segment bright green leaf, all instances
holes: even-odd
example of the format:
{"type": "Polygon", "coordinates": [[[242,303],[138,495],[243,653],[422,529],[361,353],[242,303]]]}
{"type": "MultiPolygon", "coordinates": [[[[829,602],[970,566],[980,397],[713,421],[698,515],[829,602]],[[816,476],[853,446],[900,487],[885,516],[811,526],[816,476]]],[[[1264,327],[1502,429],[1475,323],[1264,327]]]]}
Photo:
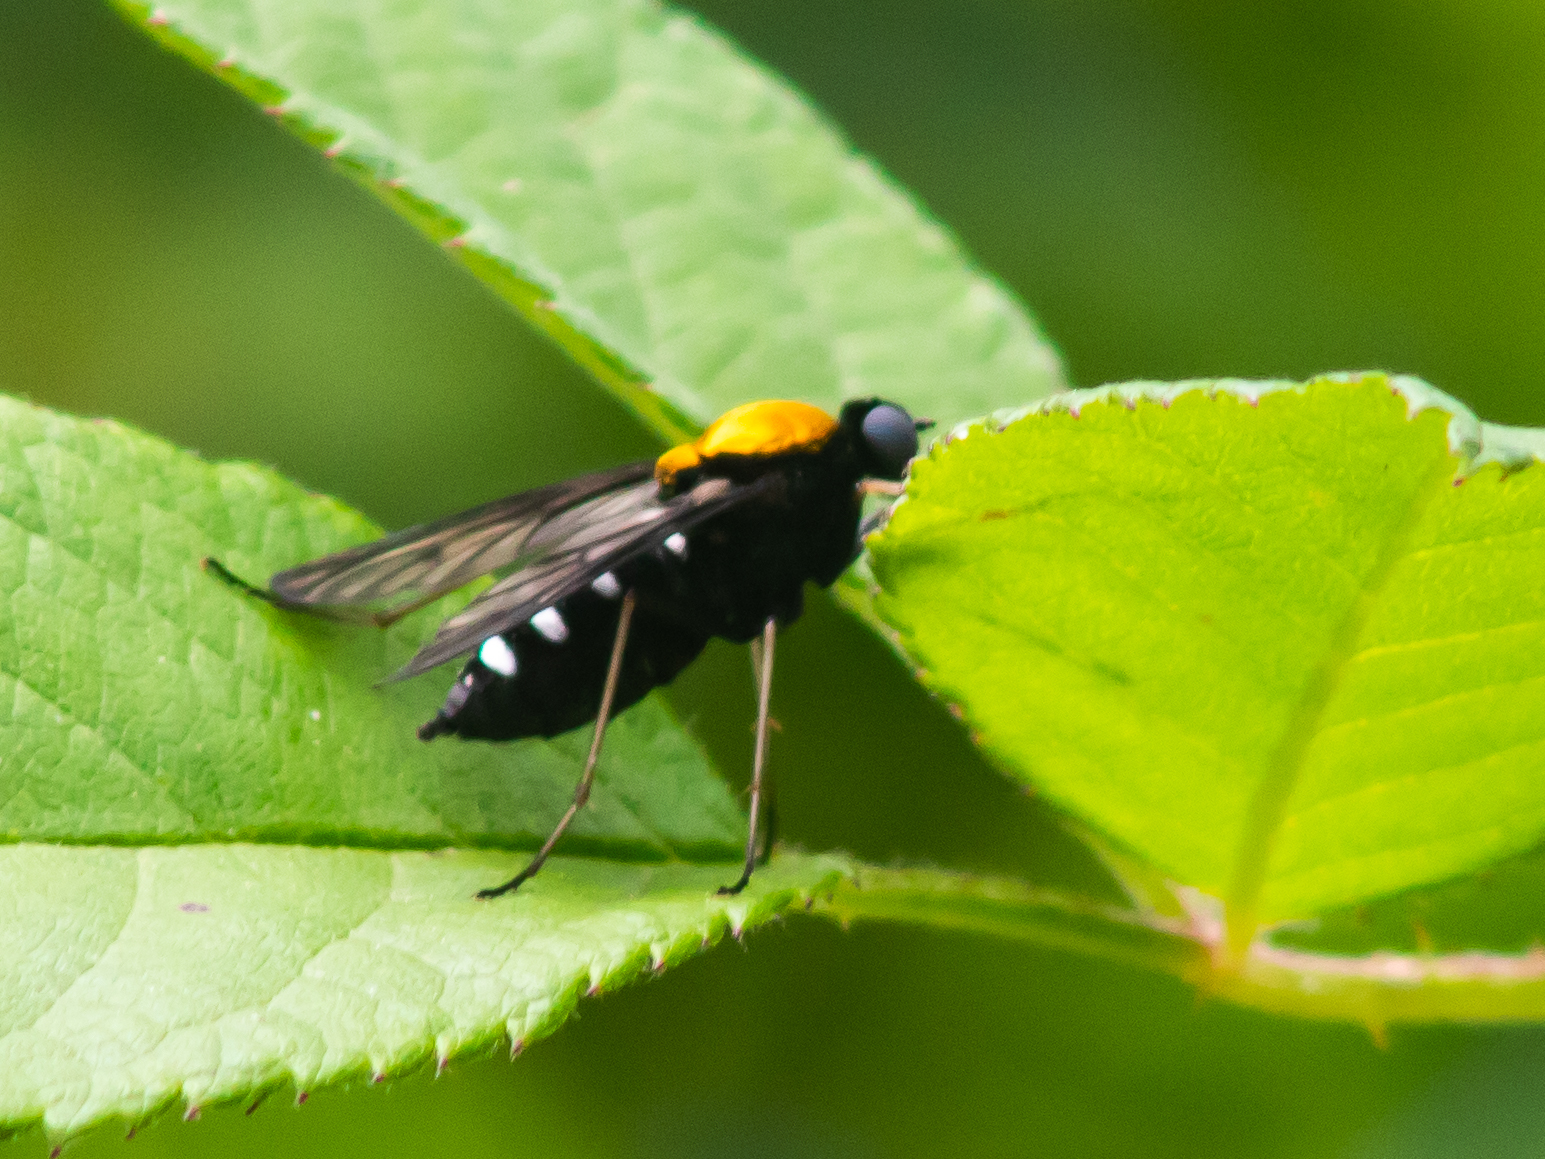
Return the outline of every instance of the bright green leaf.
{"type": "Polygon", "coordinates": [[[667,963],[805,896],[843,870],[840,859],[780,857],[741,898],[714,898],[736,865],[684,865],[681,856],[733,859],[744,839],[744,818],[697,748],[656,700],[627,711],[610,728],[597,790],[565,849],[606,853],[609,863],[560,858],[516,896],[479,903],[474,892],[508,878],[529,854],[410,847],[485,844],[528,848],[547,833],[570,799],[587,736],[501,745],[417,742],[413,727],[436,709],[450,672],[379,689],[373,683],[403,661],[445,608],[429,609],[389,631],[325,623],[260,604],[203,572],[198,561],[211,552],[253,578],[374,534],[363,518],[249,464],[211,464],[117,423],[81,421],[0,397],[0,676],[12,715],[0,735],[1,815],[10,840],[0,858],[0,1123],[14,1127],[39,1119],[57,1136],[112,1115],[138,1122],[171,1103],[250,1097],[275,1084],[316,1085],[359,1073],[389,1074],[497,1040],[530,1041],[563,1021],[580,993],[667,963]]]}
{"type": "Polygon", "coordinates": [[[1469,871],[1531,847],[1545,828],[1545,498],[1545,471],[1525,468],[1541,436],[1479,425],[1458,403],[1415,381],[1371,376],[1292,383],[1145,384],[1065,395],[1019,417],[964,429],[915,468],[909,494],[873,547],[879,607],[941,695],[959,704],[983,743],[1007,768],[1179,881],[1227,899],[1236,940],[1257,922],[1295,918],[1469,871]]]}
{"type": "MultiPolygon", "coordinates": [[[[362,517],[249,464],[211,464],[118,424],[78,420],[0,397],[0,697],[12,706],[0,739],[0,830],[11,839],[141,843],[237,839],[425,847],[453,843],[535,847],[568,805],[587,745],[585,735],[503,745],[418,742],[414,727],[434,714],[454,671],[376,688],[434,627],[443,608],[425,610],[387,633],[278,611],[239,594],[199,569],[201,557],[212,554],[253,579],[376,534],[362,517]]],[[[745,825],[726,788],[658,699],[624,715],[608,736],[596,794],[577,824],[573,850],[623,856],[699,855],[733,857],[745,825]]]]}
{"type": "Polygon", "coordinates": [[[56,1138],[112,1117],[138,1123],[171,1106],[255,1098],[274,1087],[308,1088],[353,1077],[387,1076],[508,1041],[517,1049],[557,1028],[582,997],[669,966],[834,884],[846,867],[836,858],[786,857],[763,869],[740,898],[716,898],[726,867],[630,866],[558,857],[516,896],[488,904],[471,897],[479,885],[511,875],[523,857],[486,852],[398,852],[236,844],[128,849],[26,845],[0,848],[0,927],[0,1122],[13,1128],[39,1121],[56,1138]]]}
{"type": "Polygon", "coordinates": [[[125,0],[123,6],[169,46],[274,111],[437,241],[449,243],[471,269],[668,436],[683,432],[675,411],[699,423],[748,398],[796,396],[832,407],[844,398],[879,393],[945,421],[1044,396],[1061,384],[1057,358],[1006,290],[970,267],[951,238],[788,88],[695,19],[640,0],[561,0],[495,5],[427,0],[384,6],[338,0],[175,0],[150,6],[125,0]]]}

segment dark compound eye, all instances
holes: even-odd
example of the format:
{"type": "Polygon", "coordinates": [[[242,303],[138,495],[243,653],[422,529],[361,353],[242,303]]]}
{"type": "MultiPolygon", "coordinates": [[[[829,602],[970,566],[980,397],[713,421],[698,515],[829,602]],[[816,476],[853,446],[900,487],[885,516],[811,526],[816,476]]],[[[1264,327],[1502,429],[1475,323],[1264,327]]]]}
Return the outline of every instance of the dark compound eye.
{"type": "Polygon", "coordinates": [[[872,455],[886,477],[900,478],[907,464],[918,452],[918,439],[916,423],[906,411],[895,405],[882,403],[873,407],[862,420],[862,435],[872,455]]]}

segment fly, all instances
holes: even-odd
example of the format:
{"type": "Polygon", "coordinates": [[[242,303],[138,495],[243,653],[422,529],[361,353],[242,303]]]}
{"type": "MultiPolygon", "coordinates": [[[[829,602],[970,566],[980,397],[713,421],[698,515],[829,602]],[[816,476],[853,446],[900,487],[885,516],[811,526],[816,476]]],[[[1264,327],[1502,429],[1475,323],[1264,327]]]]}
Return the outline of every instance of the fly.
{"type": "Polygon", "coordinates": [[[605,470],[508,497],[279,572],[266,590],[247,585],[212,558],[204,566],[222,578],[278,607],[383,627],[480,576],[500,571],[504,577],[441,625],[434,636],[390,681],[414,677],[452,659],[468,657],[437,714],[417,730],[423,741],[446,735],[488,740],[551,737],[594,721],[590,749],[570,806],[529,864],[512,879],[476,895],[487,899],[515,889],[538,871],[589,796],[608,721],[675,676],[716,636],[739,643],[757,642],[758,709],[744,872],[720,894],[740,893],[756,864],[775,635],[801,615],[805,582],[827,587],[858,557],[865,491],[897,492],[927,423],[893,403],[869,398],[846,403],[836,418],[811,405],[781,400],[750,403],[723,414],[697,439],[645,461],[605,470]]]}

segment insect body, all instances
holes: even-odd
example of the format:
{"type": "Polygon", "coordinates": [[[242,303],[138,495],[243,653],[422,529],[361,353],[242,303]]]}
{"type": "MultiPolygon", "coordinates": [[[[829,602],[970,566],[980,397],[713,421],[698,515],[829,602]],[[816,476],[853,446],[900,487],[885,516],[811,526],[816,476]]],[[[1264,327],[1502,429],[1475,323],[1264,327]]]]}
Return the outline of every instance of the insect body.
{"type": "Polygon", "coordinates": [[[806,581],[829,586],[857,556],[864,480],[900,480],[917,449],[917,424],[900,406],[872,399],[847,403],[837,418],[797,402],[754,402],[721,415],[701,436],[658,457],[513,496],[278,573],[267,592],[248,589],[279,606],[384,625],[485,573],[514,569],[438,628],[436,635],[393,679],[407,678],[470,653],[438,714],[418,730],[425,741],[444,734],[495,740],[556,735],[595,720],[591,750],[572,807],[525,871],[482,897],[510,890],[535,873],[588,795],[607,720],[677,674],[701,652],[710,637],[763,644],[757,740],[745,872],[725,893],[743,889],[754,865],[773,647],[777,628],[799,618],[806,581]],[[407,601],[377,612],[369,608],[404,595],[407,601]]]}

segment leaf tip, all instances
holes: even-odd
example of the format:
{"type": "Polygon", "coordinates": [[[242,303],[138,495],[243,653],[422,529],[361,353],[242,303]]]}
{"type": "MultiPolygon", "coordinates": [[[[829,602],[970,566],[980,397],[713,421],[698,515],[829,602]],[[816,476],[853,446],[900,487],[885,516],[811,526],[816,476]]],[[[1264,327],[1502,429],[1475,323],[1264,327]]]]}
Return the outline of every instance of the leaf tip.
{"type": "Polygon", "coordinates": [[[183,1117],[185,1122],[190,1122],[198,1120],[201,1115],[201,1107],[197,1104],[189,1104],[185,1110],[183,1117]]]}

